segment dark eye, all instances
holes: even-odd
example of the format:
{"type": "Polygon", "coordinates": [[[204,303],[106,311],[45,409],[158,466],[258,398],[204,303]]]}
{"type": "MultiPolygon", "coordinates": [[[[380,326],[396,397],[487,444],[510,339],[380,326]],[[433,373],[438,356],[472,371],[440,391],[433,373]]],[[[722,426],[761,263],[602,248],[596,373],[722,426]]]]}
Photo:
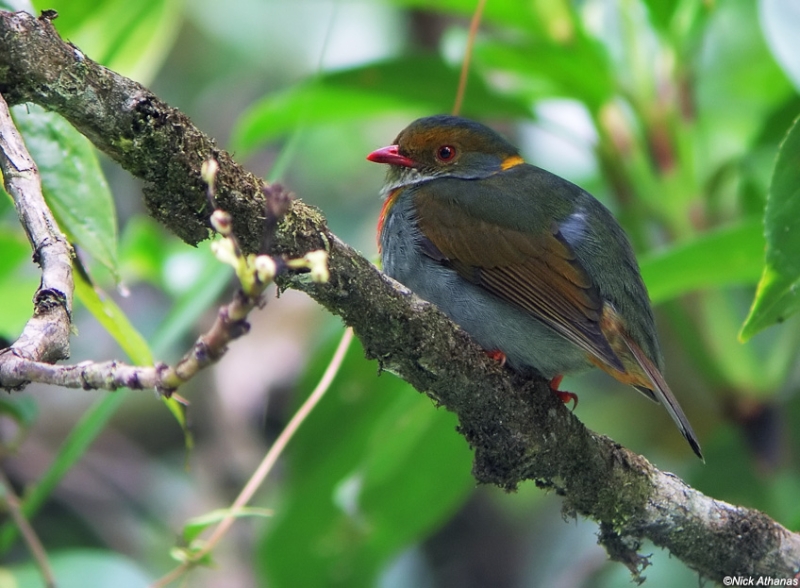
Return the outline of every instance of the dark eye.
{"type": "Polygon", "coordinates": [[[444,162],[451,161],[455,157],[457,152],[455,147],[449,145],[445,145],[438,148],[436,155],[439,160],[444,162]]]}

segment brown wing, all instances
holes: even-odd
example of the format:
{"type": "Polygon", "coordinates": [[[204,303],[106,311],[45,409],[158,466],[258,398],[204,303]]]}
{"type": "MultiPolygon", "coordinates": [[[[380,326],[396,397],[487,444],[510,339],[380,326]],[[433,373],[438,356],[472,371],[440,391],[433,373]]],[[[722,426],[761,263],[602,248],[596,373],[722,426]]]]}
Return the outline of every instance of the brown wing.
{"type": "Polygon", "coordinates": [[[611,367],[621,371],[625,369],[600,329],[603,302],[598,291],[555,225],[539,233],[529,233],[477,219],[443,199],[434,198],[421,191],[415,197],[419,226],[425,240],[422,247],[430,257],[447,264],[465,278],[503,299],[527,311],[564,337],[611,367]]]}

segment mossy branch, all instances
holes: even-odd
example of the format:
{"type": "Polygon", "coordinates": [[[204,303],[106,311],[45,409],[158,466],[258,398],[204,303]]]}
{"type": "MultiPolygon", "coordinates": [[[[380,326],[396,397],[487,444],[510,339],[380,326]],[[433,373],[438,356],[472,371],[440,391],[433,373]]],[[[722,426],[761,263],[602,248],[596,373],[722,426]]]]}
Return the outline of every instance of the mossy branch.
{"type": "MultiPolygon", "coordinates": [[[[267,253],[297,258],[316,248],[328,251],[330,280],[322,285],[287,275],[278,279],[280,286],[301,289],[352,327],[371,357],[459,416],[459,431],[475,451],[473,474],[477,480],[511,490],[528,479],[563,496],[565,511],[590,517],[601,523],[600,540],[613,558],[623,562],[637,575],[647,560],[637,554],[639,539],[647,538],[670,551],[706,578],[721,582],[725,576],[766,576],[790,578],[800,570],[800,538],[762,513],[711,499],[607,438],[589,431],[549,392],[544,381],[527,380],[489,360],[472,341],[437,310],[379,272],[370,262],[330,232],[320,211],[295,200],[271,240],[267,253]]],[[[34,102],[63,116],[119,164],[145,181],[145,197],[152,215],[192,245],[209,236],[209,210],[200,171],[203,160],[213,157],[219,162],[217,201],[232,216],[234,231],[246,252],[258,251],[262,241],[263,182],[242,168],[182,114],[136,83],[94,63],[73,46],[61,40],[49,22],[25,14],[0,12],[0,91],[10,103],[34,102]]]]}

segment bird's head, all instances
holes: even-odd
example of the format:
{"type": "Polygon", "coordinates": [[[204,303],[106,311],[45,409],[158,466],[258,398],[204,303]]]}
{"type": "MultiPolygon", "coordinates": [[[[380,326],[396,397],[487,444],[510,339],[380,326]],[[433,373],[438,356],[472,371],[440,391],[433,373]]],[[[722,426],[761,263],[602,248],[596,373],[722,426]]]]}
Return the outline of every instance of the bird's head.
{"type": "Polygon", "coordinates": [[[475,179],[484,178],[523,162],[517,149],[497,133],[485,125],[460,117],[444,115],[419,118],[399,133],[393,144],[369,153],[367,160],[390,165],[385,189],[389,191],[398,187],[442,177],[451,177],[465,179],[475,179]]]}

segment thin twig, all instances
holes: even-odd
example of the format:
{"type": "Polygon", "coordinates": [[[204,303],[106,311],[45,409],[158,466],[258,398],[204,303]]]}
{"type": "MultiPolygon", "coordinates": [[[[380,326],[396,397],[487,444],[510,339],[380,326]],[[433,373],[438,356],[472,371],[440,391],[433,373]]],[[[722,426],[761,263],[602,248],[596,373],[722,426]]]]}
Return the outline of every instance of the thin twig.
{"type": "Polygon", "coordinates": [[[0,352],[0,380],[5,388],[15,388],[25,384],[25,380],[8,377],[8,370],[21,360],[32,360],[50,363],[69,357],[69,340],[73,290],[72,261],[72,249],[60,230],[43,197],[38,170],[12,120],[8,105],[0,95],[0,166],[6,190],[13,200],[21,223],[33,248],[33,258],[42,268],[41,284],[34,297],[34,313],[27,323],[20,337],[7,349],[0,352]]]}
{"type": "Polygon", "coordinates": [[[22,537],[38,566],[41,572],[44,583],[47,588],[55,588],[56,584],[54,575],[48,560],[46,552],[36,533],[22,512],[19,499],[14,492],[9,480],[1,470],[0,472],[0,484],[3,488],[4,499],[10,516],[19,530],[22,537]]]}
{"type": "MultiPolygon", "coordinates": [[[[259,304],[260,298],[250,298],[237,289],[231,302],[219,310],[216,320],[208,331],[199,337],[191,348],[174,367],[159,363],[153,366],[136,366],[117,361],[97,362],[87,361],[72,365],[55,365],[18,358],[13,362],[6,364],[0,373],[0,382],[7,387],[9,381],[37,382],[71,388],[114,390],[124,387],[134,390],[147,390],[154,389],[167,396],[202,369],[218,361],[225,352],[230,342],[248,332],[249,327],[245,319],[248,313],[259,304]]],[[[0,367],[4,358],[0,355],[0,367]]]]}
{"type": "Polygon", "coordinates": [[[466,48],[461,70],[457,92],[452,114],[457,115],[460,113],[466,89],[469,69],[474,43],[480,23],[486,0],[478,0],[478,4],[472,17],[469,30],[466,48]]]}
{"type": "Polygon", "coordinates": [[[184,562],[152,584],[150,588],[163,588],[179,578],[211,552],[227,532],[235,520],[238,512],[249,503],[255,493],[261,486],[279,457],[297,430],[312,411],[327,391],[340,368],[353,337],[352,328],[347,328],[333,356],[317,386],[298,410],[283,430],[245,486],[229,508],[228,513],[218,524],[202,549],[191,554],[191,560],[184,562]]]}
{"type": "MultiPolygon", "coordinates": [[[[296,258],[315,248],[328,250],[331,281],[321,284],[303,281],[291,273],[278,276],[278,286],[302,290],[353,328],[368,355],[459,416],[459,431],[475,451],[473,474],[479,482],[512,489],[524,480],[536,480],[540,486],[554,488],[563,499],[566,512],[583,515],[611,526],[620,540],[649,538],[707,578],[720,582],[728,575],[794,576],[800,568],[800,537],[758,511],[719,503],[689,487],[607,438],[586,429],[548,390],[546,380],[525,378],[501,367],[440,312],[382,274],[369,261],[331,232],[319,210],[294,200],[267,252],[296,258]]],[[[208,236],[208,214],[199,177],[200,163],[211,153],[221,162],[217,202],[233,216],[234,230],[246,251],[257,251],[263,237],[263,183],[241,167],[181,113],[138,84],[97,65],[60,38],[50,23],[25,14],[0,11],[0,87],[6,88],[6,99],[14,103],[32,101],[64,116],[102,150],[143,181],[150,213],[191,244],[208,236]]]]}
{"type": "MultiPolygon", "coordinates": [[[[279,266],[276,260],[266,255],[244,256],[231,227],[230,215],[217,208],[211,218],[212,224],[224,238],[212,244],[219,261],[233,265],[240,280],[240,287],[236,290],[230,303],[220,309],[210,329],[198,338],[190,350],[173,366],[161,363],[151,366],[134,366],[117,361],[99,362],[88,361],[73,365],[52,365],[46,362],[29,360],[23,357],[0,354],[0,386],[9,388],[22,386],[29,381],[72,388],[113,390],[124,387],[134,390],[153,389],[168,397],[181,385],[193,377],[201,370],[216,362],[226,353],[229,343],[247,333],[250,329],[246,319],[251,311],[262,304],[262,293],[275,276],[279,266]]],[[[313,251],[298,259],[278,259],[282,269],[308,269],[312,280],[323,281],[328,279],[326,251],[313,251]]],[[[266,202],[275,205],[264,212],[266,219],[272,221],[265,229],[265,233],[274,232],[278,221],[288,207],[290,195],[277,188],[268,193],[266,202]]],[[[215,203],[214,181],[219,167],[215,159],[209,159],[204,177],[208,184],[208,199],[211,204],[215,203]]]]}

